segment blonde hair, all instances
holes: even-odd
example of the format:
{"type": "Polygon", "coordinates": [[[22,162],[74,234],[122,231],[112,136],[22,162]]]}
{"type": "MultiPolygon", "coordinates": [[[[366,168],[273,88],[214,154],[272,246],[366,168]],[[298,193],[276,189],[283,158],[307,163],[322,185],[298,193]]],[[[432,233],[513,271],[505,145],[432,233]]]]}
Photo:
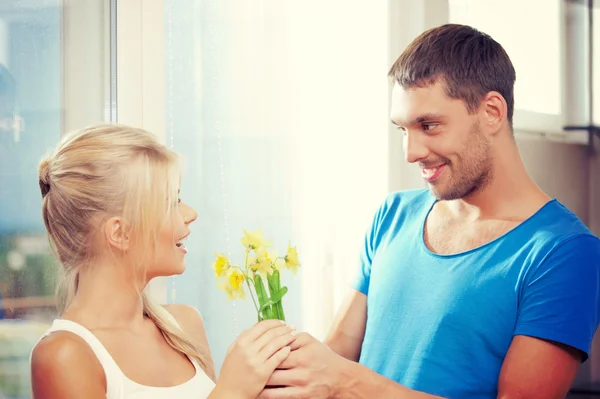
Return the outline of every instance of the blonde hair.
{"type": "MultiPolygon", "coordinates": [[[[79,274],[82,269],[91,265],[94,257],[93,241],[99,225],[112,216],[121,215],[131,228],[131,236],[145,246],[151,249],[155,242],[160,224],[170,212],[176,211],[178,196],[179,174],[177,155],[159,143],[152,134],[144,130],[123,125],[101,124],[69,134],[63,138],[55,151],[44,158],[39,164],[39,182],[42,195],[42,214],[52,247],[62,267],[58,287],[59,309],[61,313],[70,305],[77,291],[79,274]]],[[[160,305],[152,302],[140,289],[144,312],[155,324],[172,348],[198,361],[205,370],[209,367],[207,356],[198,349],[184,332],[173,323],[168,312],[160,305]]],[[[145,259],[139,259],[137,272],[145,273],[143,266],[145,259]]]]}

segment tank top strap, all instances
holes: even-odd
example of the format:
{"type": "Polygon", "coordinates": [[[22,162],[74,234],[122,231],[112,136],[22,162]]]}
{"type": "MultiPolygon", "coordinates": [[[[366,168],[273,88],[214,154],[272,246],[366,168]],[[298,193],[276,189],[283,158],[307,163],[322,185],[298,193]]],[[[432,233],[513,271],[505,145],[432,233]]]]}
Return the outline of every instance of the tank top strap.
{"type": "Polygon", "coordinates": [[[120,369],[108,351],[96,336],[86,328],[76,322],[64,319],[56,319],[50,328],[46,331],[45,336],[58,331],[66,331],[74,334],[82,338],[90,347],[96,356],[104,370],[106,378],[107,390],[107,398],[112,399],[121,399],[123,387],[123,375],[120,369]]]}

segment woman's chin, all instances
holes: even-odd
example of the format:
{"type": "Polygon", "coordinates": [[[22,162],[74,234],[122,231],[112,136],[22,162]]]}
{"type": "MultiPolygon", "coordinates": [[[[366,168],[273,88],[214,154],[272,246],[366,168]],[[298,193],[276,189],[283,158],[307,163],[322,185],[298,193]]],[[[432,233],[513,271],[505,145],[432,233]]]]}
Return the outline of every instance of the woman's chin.
{"type": "Polygon", "coordinates": [[[149,271],[148,275],[149,275],[151,279],[158,277],[170,277],[180,275],[184,273],[186,269],[186,265],[183,262],[179,265],[171,265],[171,267],[167,268],[163,266],[162,269],[149,271]]]}

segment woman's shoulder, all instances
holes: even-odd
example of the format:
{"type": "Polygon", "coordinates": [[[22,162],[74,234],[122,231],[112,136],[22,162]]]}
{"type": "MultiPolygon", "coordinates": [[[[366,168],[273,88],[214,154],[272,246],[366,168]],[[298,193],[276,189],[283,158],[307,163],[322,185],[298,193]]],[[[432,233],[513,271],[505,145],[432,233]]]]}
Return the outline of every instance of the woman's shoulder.
{"type": "Polygon", "coordinates": [[[168,311],[171,315],[185,332],[195,332],[197,333],[205,331],[204,321],[199,310],[192,306],[183,304],[167,304],[162,307],[168,311]]]}
{"type": "Polygon", "coordinates": [[[35,397],[67,397],[76,396],[85,393],[87,398],[99,398],[106,393],[106,386],[103,368],[93,351],[83,338],[73,333],[66,331],[54,331],[41,339],[34,347],[31,354],[31,373],[32,387],[35,397]]]}
{"type": "Polygon", "coordinates": [[[212,353],[209,346],[204,321],[199,310],[192,306],[183,304],[169,304],[162,306],[175,320],[181,329],[198,349],[207,355],[210,364],[208,365],[209,369],[205,371],[210,378],[214,381],[215,379],[214,366],[212,357],[212,353]]]}

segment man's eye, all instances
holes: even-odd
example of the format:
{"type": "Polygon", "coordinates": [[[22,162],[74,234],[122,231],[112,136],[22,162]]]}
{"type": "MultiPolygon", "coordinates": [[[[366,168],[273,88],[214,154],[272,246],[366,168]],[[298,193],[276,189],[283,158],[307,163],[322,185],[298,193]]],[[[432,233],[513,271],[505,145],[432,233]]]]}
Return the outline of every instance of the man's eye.
{"type": "Polygon", "coordinates": [[[423,124],[422,127],[423,131],[429,131],[437,127],[437,124],[423,124]]]}

